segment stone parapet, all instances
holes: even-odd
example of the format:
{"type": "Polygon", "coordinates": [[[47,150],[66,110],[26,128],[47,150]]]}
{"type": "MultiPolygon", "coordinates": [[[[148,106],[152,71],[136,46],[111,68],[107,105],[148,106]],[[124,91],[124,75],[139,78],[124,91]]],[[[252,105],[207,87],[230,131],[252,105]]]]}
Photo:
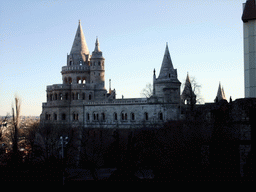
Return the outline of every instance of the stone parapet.
{"type": "Polygon", "coordinates": [[[86,71],[90,70],[90,66],[84,65],[86,66],[82,66],[78,65],[77,66],[73,65],[74,66],[63,66],[62,69],[61,73],[63,74],[64,73],[74,72],[77,71],[81,72],[82,71],[86,71]]]}
{"type": "Polygon", "coordinates": [[[62,89],[70,89],[70,85],[62,84],[55,84],[47,86],[47,91],[57,90],[62,89]]]}

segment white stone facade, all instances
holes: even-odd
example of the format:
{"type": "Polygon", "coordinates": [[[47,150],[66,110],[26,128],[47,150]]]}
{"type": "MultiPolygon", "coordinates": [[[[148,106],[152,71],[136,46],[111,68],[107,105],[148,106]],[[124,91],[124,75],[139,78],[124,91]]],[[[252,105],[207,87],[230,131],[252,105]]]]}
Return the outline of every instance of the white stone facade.
{"type": "Polygon", "coordinates": [[[253,21],[249,21],[243,25],[244,31],[244,66],[245,84],[245,97],[256,97],[256,20],[251,20],[253,21]]]}
{"type": "Polygon", "coordinates": [[[243,21],[244,46],[244,76],[245,94],[245,98],[252,98],[256,97],[256,4],[255,6],[256,2],[255,0],[247,0],[247,2],[243,5],[244,7],[242,19],[243,21]]]}
{"type": "Polygon", "coordinates": [[[167,44],[159,76],[157,79],[154,70],[153,81],[153,92],[151,98],[116,99],[115,90],[109,90],[109,93],[105,88],[105,60],[99,47],[99,42],[97,37],[94,50],[90,56],[83,33],[80,21],[72,48],[70,53],[67,57],[67,66],[62,67],[62,77],[63,83],[47,86],[47,102],[42,105],[41,124],[49,123],[60,124],[68,124],[79,125],[90,128],[130,128],[165,122],[169,120],[176,120],[180,119],[180,83],[177,77],[177,70],[173,68],[167,44]]]}

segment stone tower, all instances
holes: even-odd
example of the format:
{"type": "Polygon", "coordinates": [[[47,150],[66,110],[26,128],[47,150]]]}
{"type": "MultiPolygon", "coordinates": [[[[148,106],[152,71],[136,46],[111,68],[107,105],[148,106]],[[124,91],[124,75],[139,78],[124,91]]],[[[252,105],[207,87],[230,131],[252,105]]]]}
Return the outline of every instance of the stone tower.
{"type": "Polygon", "coordinates": [[[153,84],[153,93],[155,97],[157,97],[159,102],[172,103],[179,103],[180,101],[180,86],[181,84],[177,77],[177,69],[174,69],[171,59],[168,47],[168,44],[166,44],[166,47],[161,67],[160,72],[158,78],[155,77],[155,71],[154,69],[153,84]]]}
{"type": "Polygon", "coordinates": [[[97,89],[105,89],[105,77],[104,62],[105,60],[103,56],[99,46],[99,41],[97,37],[96,39],[95,48],[93,52],[92,53],[90,61],[91,65],[91,72],[90,76],[91,82],[89,83],[95,84],[97,89]]]}
{"type": "Polygon", "coordinates": [[[99,43],[98,38],[96,40],[95,49],[92,53],[92,55],[90,55],[84,35],[80,20],[78,26],[72,47],[69,55],[67,55],[67,61],[66,66],[63,66],[61,71],[62,77],[62,84],[56,84],[47,86],[47,102],[43,103],[43,107],[42,118],[47,121],[52,120],[61,122],[81,121],[85,117],[80,115],[85,102],[90,102],[101,101],[107,98],[107,91],[104,86],[105,82],[104,75],[105,72],[104,67],[104,63],[105,59],[103,58],[102,53],[99,47],[99,43]]]}
{"type": "Polygon", "coordinates": [[[73,44],[69,55],[67,55],[67,66],[62,67],[62,74],[63,84],[79,84],[84,83],[87,81],[89,82],[90,78],[89,71],[90,61],[90,56],[89,52],[84,35],[81,24],[80,20],[79,19],[79,24],[77,30],[73,44]]]}
{"type": "Polygon", "coordinates": [[[246,98],[251,97],[256,97],[256,1],[254,0],[247,0],[247,2],[243,4],[243,13],[242,18],[243,22],[244,40],[244,74],[245,92],[245,96],[246,98]]]}

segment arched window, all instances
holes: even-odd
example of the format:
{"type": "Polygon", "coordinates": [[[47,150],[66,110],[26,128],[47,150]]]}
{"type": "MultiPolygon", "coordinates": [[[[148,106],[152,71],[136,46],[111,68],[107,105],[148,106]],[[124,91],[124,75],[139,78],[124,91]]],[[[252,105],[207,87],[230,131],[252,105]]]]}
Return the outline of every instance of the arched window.
{"type": "Polygon", "coordinates": [[[85,100],[85,93],[82,93],[82,100],[85,100]]]}
{"type": "Polygon", "coordinates": [[[68,82],[67,77],[65,77],[64,80],[64,84],[67,84],[68,82]]]}
{"type": "Polygon", "coordinates": [[[73,121],[78,121],[78,113],[73,113],[73,121]]]}
{"type": "Polygon", "coordinates": [[[132,111],[131,116],[131,120],[134,121],[135,119],[135,115],[132,111]]]}
{"type": "Polygon", "coordinates": [[[57,100],[57,93],[55,93],[54,96],[54,100],[57,100]]]}
{"type": "Polygon", "coordinates": [[[73,63],[71,60],[69,63],[70,67],[73,63]]]}
{"type": "Polygon", "coordinates": [[[113,116],[114,121],[117,121],[117,113],[114,113],[113,116]]]}
{"type": "Polygon", "coordinates": [[[82,79],[79,77],[77,77],[77,84],[82,84],[82,79]]]}
{"type": "Polygon", "coordinates": [[[70,77],[68,77],[68,84],[72,84],[72,78],[70,77]]]}
{"type": "Polygon", "coordinates": [[[54,100],[53,99],[53,94],[50,94],[50,101],[54,100]]]}
{"type": "Polygon", "coordinates": [[[46,113],[45,116],[46,121],[47,120],[51,120],[51,114],[46,113]]]}
{"type": "Polygon", "coordinates": [[[68,100],[68,95],[70,94],[66,93],[65,94],[65,99],[68,100]]]}
{"type": "Polygon", "coordinates": [[[123,121],[127,120],[127,113],[123,112],[121,114],[121,120],[123,121]]]}
{"type": "Polygon", "coordinates": [[[63,100],[63,98],[62,93],[59,93],[59,100],[63,100]]]}
{"type": "Polygon", "coordinates": [[[82,65],[82,60],[80,60],[79,63],[79,65],[82,65]]]}
{"type": "Polygon", "coordinates": [[[75,98],[75,95],[72,91],[72,100],[76,99],[75,98]]]}
{"type": "Polygon", "coordinates": [[[62,120],[66,120],[66,114],[64,112],[62,115],[62,120]]]}
{"type": "Polygon", "coordinates": [[[57,115],[58,114],[54,113],[54,120],[57,120],[57,115]]]}
{"type": "Polygon", "coordinates": [[[98,121],[99,119],[99,114],[95,112],[93,114],[93,119],[94,121],[98,121]]]}
{"type": "Polygon", "coordinates": [[[99,67],[101,64],[100,60],[98,63],[99,67]]]}
{"type": "Polygon", "coordinates": [[[85,84],[86,82],[86,78],[84,76],[82,79],[82,84],[85,84]]]}
{"type": "Polygon", "coordinates": [[[101,117],[102,121],[105,121],[105,113],[101,113],[101,117]]]}
{"type": "Polygon", "coordinates": [[[90,92],[89,96],[89,100],[92,100],[92,96],[90,92]]]}
{"type": "Polygon", "coordinates": [[[87,113],[87,121],[90,121],[90,115],[91,114],[87,113]]]}
{"type": "Polygon", "coordinates": [[[161,111],[159,114],[159,120],[163,120],[163,113],[161,111]]]}
{"type": "Polygon", "coordinates": [[[79,100],[80,98],[80,94],[78,93],[76,93],[76,100],[79,100]]]}
{"type": "Polygon", "coordinates": [[[148,113],[146,111],[144,114],[144,119],[147,120],[148,120],[148,113]]]}

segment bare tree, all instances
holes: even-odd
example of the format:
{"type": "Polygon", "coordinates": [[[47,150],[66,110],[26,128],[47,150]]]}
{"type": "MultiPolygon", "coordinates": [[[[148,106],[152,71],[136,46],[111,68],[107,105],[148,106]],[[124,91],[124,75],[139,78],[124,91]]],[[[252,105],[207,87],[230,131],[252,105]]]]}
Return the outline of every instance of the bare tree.
{"type": "Polygon", "coordinates": [[[141,95],[144,97],[149,98],[153,95],[153,85],[151,83],[147,83],[145,88],[141,91],[141,95]]]}

